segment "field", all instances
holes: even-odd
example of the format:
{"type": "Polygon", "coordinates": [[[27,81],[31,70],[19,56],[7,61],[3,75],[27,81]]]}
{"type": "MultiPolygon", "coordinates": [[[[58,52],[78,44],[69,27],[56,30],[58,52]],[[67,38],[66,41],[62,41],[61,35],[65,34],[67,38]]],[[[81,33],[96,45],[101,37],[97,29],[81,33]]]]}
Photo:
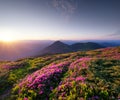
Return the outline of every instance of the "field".
{"type": "Polygon", "coordinates": [[[50,55],[41,57],[33,58],[28,58],[19,60],[14,62],[6,61],[1,61],[0,64],[0,100],[119,100],[120,98],[120,47],[114,47],[116,48],[111,48],[99,49],[91,51],[83,52],[77,52],[62,54],[50,55]]]}

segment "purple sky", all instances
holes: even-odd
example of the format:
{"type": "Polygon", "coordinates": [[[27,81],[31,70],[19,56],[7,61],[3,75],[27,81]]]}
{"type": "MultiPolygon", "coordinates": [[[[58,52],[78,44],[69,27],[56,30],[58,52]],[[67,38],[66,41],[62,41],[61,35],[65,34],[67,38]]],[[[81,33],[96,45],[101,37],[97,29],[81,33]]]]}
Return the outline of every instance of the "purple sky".
{"type": "Polygon", "coordinates": [[[0,0],[0,39],[6,37],[18,40],[59,40],[89,40],[93,39],[116,40],[120,40],[120,0],[0,0]]]}

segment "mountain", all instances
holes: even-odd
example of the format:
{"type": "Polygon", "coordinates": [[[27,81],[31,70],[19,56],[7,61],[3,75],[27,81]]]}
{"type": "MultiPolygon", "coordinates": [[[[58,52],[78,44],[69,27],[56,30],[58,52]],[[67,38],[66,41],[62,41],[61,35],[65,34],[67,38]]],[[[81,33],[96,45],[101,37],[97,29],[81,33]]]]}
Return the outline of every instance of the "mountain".
{"type": "Polygon", "coordinates": [[[106,47],[113,47],[120,46],[120,41],[118,42],[102,42],[98,44],[100,44],[106,47]]]}
{"type": "Polygon", "coordinates": [[[71,52],[72,50],[69,45],[65,44],[60,41],[57,41],[55,42],[41,51],[41,54],[50,54],[63,53],[71,52]]]}
{"type": "Polygon", "coordinates": [[[64,43],[60,41],[57,41],[55,42],[41,51],[41,55],[47,54],[51,54],[64,53],[78,51],[85,51],[97,49],[102,48],[104,47],[99,44],[91,42],[83,43],[77,43],[70,45],[64,43]]]}
{"type": "Polygon", "coordinates": [[[55,41],[57,42],[50,40],[24,40],[22,41],[17,41],[10,43],[8,43],[0,42],[0,60],[8,60],[12,61],[10,60],[15,60],[23,58],[37,56],[41,55],[46,54],[64,53],[76,51],[84,51],[91,50],[104,47],[111,47],[120,46],[120,40],[112,41],[113,40],[109,41],[108,40],[104,41],[89,41],[91,40],[85,41],[66,41],[62,40],[62,42],[60,41],[55,41]],[[52,45],[53,44],[55,45],[52,45]]]}
{"type": "Polygon", "coordinates": [[[63,42],[70,45],[74,43],[83,43],[90,42],[97,43],[105,47],[113,47],[120,46],[120,40],[62,40],[63,42]]]}
{"type": "Polygon", "coordinates": [[[96,49],[103,48],[103,46],[99,44],[91,42],[86,42],[88,43],[77,43],[70,45],[73,51],[85,51],[92,50],[96,49]]]}

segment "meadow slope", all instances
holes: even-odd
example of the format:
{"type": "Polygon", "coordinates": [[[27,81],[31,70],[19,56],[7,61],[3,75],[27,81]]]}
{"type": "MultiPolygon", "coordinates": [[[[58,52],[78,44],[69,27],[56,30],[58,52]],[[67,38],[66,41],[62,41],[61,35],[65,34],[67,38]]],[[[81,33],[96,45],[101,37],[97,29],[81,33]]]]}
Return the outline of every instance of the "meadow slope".
{"type": "Polygon", "coordinates": [[[85,52],[78,52],[62,54],[52,55],[34,58],[28,58],[19,60],[14,62],[6,61],[1,61],[0,64],[0,100],[119,100],[120,98],[120,47],[116,47],[112,48],[108,48],[93,50],[85,52]]]}

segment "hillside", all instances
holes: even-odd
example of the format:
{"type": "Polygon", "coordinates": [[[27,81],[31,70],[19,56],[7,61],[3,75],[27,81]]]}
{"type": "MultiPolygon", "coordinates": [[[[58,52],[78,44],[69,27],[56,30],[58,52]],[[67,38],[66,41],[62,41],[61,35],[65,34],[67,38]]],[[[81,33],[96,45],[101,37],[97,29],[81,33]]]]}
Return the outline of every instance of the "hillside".
{"type": "Polygon", "coordinates": [[[115,47],[113,48],[107,48],[80,52],[81,51],[70,53],[53,55],[34,58],[23,59],[13,62],[8,62],[4,61],[4,62],[0,61],[0,100],[119,100],[120,98],[120,47],[115,47]]]}
{"type": "Polygon", "coordinates": [[[49,46],[45,48],[40,52],[42,56],[43,55],[46,54],[50,54],[65,53],[79,51],[85,51],[97,49],[102,48],[103,48],[105,47],[101,45],[93,42],[79,43],[75,43],[71,45],[66,44],[60,41],[57,41],[55,42],[49,46]]]}

